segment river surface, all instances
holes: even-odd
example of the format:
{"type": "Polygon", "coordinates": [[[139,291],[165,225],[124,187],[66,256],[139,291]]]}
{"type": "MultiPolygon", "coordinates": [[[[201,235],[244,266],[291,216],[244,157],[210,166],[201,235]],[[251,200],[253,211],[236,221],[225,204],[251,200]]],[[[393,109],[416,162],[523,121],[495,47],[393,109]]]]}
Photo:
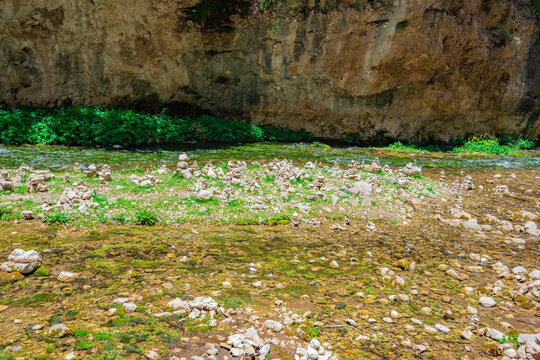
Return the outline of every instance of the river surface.
{"type": "Polygon", "coordinates": [[[231,160],[264,161],[276,158],[287,158],[298,162],[315,161],[346,164],[352,160],[369,162],[378,157],[382,163],[394,166],[402,166],[415,159],[420,166],[434,166],[440,168],[467,168],[484,167],[513,169],[514,168],[540,168],[540,150],[526,151],[517,156],[475,155],[444,152],[407,152],[388,149],[355,147],[325,147],[308,144],[255,143],[236,145],[212,145],[190,144],[172,147],[157,147],[137,149],[112,149],[54,146],[10,146],[0,145],[0,168],[16,168],[23,162],[35,168],[62,169],[72,167],[75,162],[80,163],[83,168],[92,163],[98,165],[109,164],[113,169],[128,168],[138,166],[145,167],[166,164],[171,165],[175,163],[180,152],[186,151],[191,159],[203,162],[211,160],[218,162],[231,160]]]}

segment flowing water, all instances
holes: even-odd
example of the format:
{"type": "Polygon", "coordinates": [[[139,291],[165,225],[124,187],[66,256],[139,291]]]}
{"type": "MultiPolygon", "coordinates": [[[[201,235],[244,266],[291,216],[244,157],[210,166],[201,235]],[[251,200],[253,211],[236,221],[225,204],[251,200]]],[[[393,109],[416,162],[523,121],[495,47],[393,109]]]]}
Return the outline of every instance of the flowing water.
{"type": "Polygon", "coordinates": [[[520,168],[540,168],[540,150],[527,151],[517,156],[474,155],[439,152],[414,152],[410,153],[388,149],[353,147],[325,147],[308,144],[291,144],[255,143],[238,145],[210,145],[190,144],[172,147],[156,147],[137,149],[112,149],[52,146],[0,146],[0,167],[15,168],[23,162],[35,168],[61,169],[72,167],[75,162],[86,166],[92,163],[99,165],[108,164],[114,169],[134,167],[136,166],[147,167],[163,164],[171,165],[176,162],[179,152],[186,151],[191,159],[204,162],[211,160],[218,162],[232,160],[264,161],[279,158],[293,159],[299,162],[313,161],[332,162],[347,164],[352,160],[370,162],[377,157],[391,166],[402,166],[414,159],[421,166],[435,166],[441,168],[469,168],[473,167],[520,168]]]}

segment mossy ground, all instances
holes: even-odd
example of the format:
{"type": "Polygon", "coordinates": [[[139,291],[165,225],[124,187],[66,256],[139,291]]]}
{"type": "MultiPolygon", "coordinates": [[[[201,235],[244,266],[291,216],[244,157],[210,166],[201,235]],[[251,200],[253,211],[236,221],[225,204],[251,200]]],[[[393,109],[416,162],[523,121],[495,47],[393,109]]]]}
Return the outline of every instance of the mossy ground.
{"type": "MultiPolygon", "coordinates": [[[[462,228],[444,225],[434,218],[435,213],[446,214],[453,203],[448,201],[417,208],[408,224],[398,224],[373,218],[352,220],[350,228],[343,232],[331,231],[329,222],[316,230],[305,227],[294,229],[287,225],[265,226],[248,226],[187,223],[149,227],[129,225],[50,225],[35,221],[14,224],[11,220],[0,222],[1,257],[5,258],[13,248],[36,249],[44,257],[44,265],[51,273],[47,276],[33,274],[21,280],[0,284],[1,357],[27,359],[59,359],[73,350],[80,359],[138,359],[150,348],[158,348],[165,355],[191,356],[202,354],[205,342],[219,342],[219,338],[235,332],[237,324],[209,329],[180,316],[157,319],[150,314],[166,311],[166,302],[176,297],[190,298],[219,290],[222,294],[215,298],[226,307],[252,307],[256,315],[267,316],[276,299],[282,299],[288,309],[302,313],[311,311],[305,330],[307,334],[332,344],[334,353],[340,359],[416,359],[420,357],[440,359],[460,358],[466,355],[470,359],[492,359],[485,350],[483,338],[461,339],[457,331],[469,325],[468,305],[478,308],[483,325],[500,329],[500,321],[507,321],[512,327],[506,332],[540,332],[539,312],[515,302],[506,292],[495,299],[502,305],[491,309],[480,308],[477,299],[482,290],[498,279],[488,264],[481,273],[469,273],[469,280],[458,281],[438,269],[439,264],[479,265],[467,256],[472,252],[491,256],[489,264],[500,261],[511,266],[523,265],[528,269],[539,268],[538,240],[531,237],[521,249],[508,242],[509,233],[487,232],[487,236],[462,228]],[[121,309],[111,317],[106,311],[114,306],[112,300],[126,293],[142,295],[135,313],[126,313],[121,309]],[[442,323],[453,329],[449,334],[428,335],[421,329],[411,333],[403,327],[414,317],[428,324],[442,323]],[[381,267],[389,267],[406,280],[403,290],[385,285],[379,273],[381,267]],[[75,331],[73,336],[57,339],[46,335],[49,324],[63,322],[75,331]],[[78,281],[66,283],[57,281],[59,271],[70,271],[79,273],[78,281]],[[389,301],[387,296],[400,293],[411,294],[412,289],[418,291],[411,302],[389,301]],[[400,342],[406,338],[429,347],[428,352],[420,354],[400,342]],[[413,272],[401,269],[397,262],[402,259],[416,262],[417,268],[413,272]],[[391,325],[381,321],[393,309],[402,316],[391,325]],[[375,220],[377,232],[365,231],[366,220],[375,220]],[[479,291],[470,296],[463,294],[463,286],[472,286],[479,291]],[[347,317],[356,320],[360,326],[341,326],[347,317]],[[261,265],[256,275],[249,271],[250,262],[261,265]],[[378,330],[366,322],[367,317],[376,318],[378,330]],[[359,335],[369,336],[370,340],[361,342],[352,340],[359,335]],[[36,323],[45,325],[44,330],[31,330],[36,323]],[[232,282],[232,289],[221,288],[224,281],[232,282]],[[444,314],[449,309],[457,316],[453,319],[444,314]],[[337,260],[339,268],[329,266],[330,260],[337,260]],[[256,281],[262,281],[263,288],[252,287],[256,281]],[[355,295],[360,291],[365,293],[364,299],[355,295]],[[422,307],[430,307],[431,314],[424,312],[422,307]],[[22,346],[17,352],[9,350],[15,346],[22,346]],[[322,321],[324,326],[314,326],[315,321],[322,321]]],[[[515,170],[516,180],[509,184],[514,196],[464,196],[462,207],[478,218],[490,212],[508,220],[513,212],[536,206],[538,190],[532,194],[525,192],[537,184],[536,170],[515,170]]],[[[477,184],[487,185],[495,170],[470,171],[477,184]]],[[[272,356],[292,360],[294,350],[277,347],[272,356]]],[[[448,183],[460,173],[448,173],[448,183]]]]}
{"type": "MultiPolygon", "coordinates": [[[[45,193],[27,193],[24,184],[13,191],[0,191],[0,220],[20,220],[22,211],[33,211],[35,216],[50,224],[63,224],[67,223],[84,226],[93,226],[98,224],[121,225],[128,223],[147,225],[164,224],[198,223],[247,225],[264,224],[272,225],[289,223],[296,211],[305,219],[321,219],[331,221],[347,218],[358,219],[370,213],[373,218],[377,212],[379,218],[396,221],[409,212],[406,207],[398,206],[403,200],[397,193],[400,188],[393,174],[362,172],[359,180],[365,181],[371,177],[376,177],[381,184],[382,193],[365,196],[343,192],[343,186],[354,183],[359,179],[341,179],[330,167],[310,169],[306,167],[307,177],[291,181],[290,186],[296,190],[286,195],[280,189],[275,173],[268,174],[262,166],[257,163],[247,165],[247,169],[242,171],[242,178],[258,182],[259,188],[240,185],[232,185],[236,198],[231,201],[220,200],[215,196],[208,200],[197,199],[197,191],[191,190],[197,182],[196,178],[185,179],[170,172],[163,174],[153,174],[161,183],[154,185],[140,186],[129,180],[132,174],[143,176],[146,170],[138,167],[113,172],[112,180],[103,185],[97,177],[87,178],[82,171],[53,171],[54,176],[47,183],[49,191],[45,193]],[[45,202],[54,206],[65,189],[81,181],[93,192],[93,201],[100,205],[85,211],[77,211],[76,207],[68,209],[43,210],[40,205],[45,202]],[[310,187],[318,175],[323,176],[330,190],[324,192],[324,198],[320,197],[320,190],[310,187]],[[339,202],[332,201],[332,196],[337,196],[339,202]],[[69,181],[63,180],[67,174],[69,181]]],[[[410,185],[402,191],[415,200],[443,196],[439,182],[419,176],[409,179],[410,185]]],[[[208,187],[223,190],[227,185],[222,179],[202,176],[208,183],[208,187]]],[[[216,167],[227,168],[227,162],[215,162],[216,167]]]]}

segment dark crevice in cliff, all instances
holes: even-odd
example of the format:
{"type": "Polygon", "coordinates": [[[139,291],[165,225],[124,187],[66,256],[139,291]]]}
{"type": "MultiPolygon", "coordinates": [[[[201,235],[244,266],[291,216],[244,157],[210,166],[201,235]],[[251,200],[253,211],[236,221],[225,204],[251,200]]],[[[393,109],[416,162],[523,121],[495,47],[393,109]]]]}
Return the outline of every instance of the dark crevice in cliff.
{"type": "Polygon", "coordinates": [[[253,0],[231,0],[227,1],[215,0],[202,0],[200,3],[190,8],[184,9],[184,16],[198,25],[202,31],[209,32],[230,32],[234,30],[234,23],[230,20],[231,15],[245,16],[252,13],[253,5],[253,0]]]}

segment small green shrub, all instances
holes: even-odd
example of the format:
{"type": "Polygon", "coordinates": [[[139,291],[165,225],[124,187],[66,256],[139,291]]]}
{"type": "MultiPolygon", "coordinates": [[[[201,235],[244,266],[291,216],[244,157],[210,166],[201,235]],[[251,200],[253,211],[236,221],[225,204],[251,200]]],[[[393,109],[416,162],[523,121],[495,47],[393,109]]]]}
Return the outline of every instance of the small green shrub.
{"type": "Polygon", "coordinates": [[[12,214],[13,216],[13,211],[12,209],[7,207],[8,206],[0,206],[0,220],[7,220],[12,214]]]}
{"type": "Polygon", "coordinates": [[[279,128],[272,125],[266,125],[261,128],[263,133],[263,139],[266,141],[289,142],[312,142],[315,138],[312,134],[304,130],[300,130],[296,131],[288,129],[283,128],[279,128]]]}
{"type": "Polygon", "coordinates": [[[136,220],[136,224],[144,226],[153,226],[157,223],[158,219],[157,214],[151,211],[147,210],[140,210],[135,213],[136,220]]]}
{"type": "Polygon", "coordinates": [[[112,220],[120,224],[124,224],[126,221],[127,215],[124,213],[117,213],[112,216],[112,220]]]}
{"type": "Polygon", "coordinates": [[[91,197],[97,203],[98,203],[101,208],[106,207],[104,206],[108,205],[108,201],[106,197],[100,194],[99,194],[95,191],[94,191],[91,197]]]}
{"type": "Polygon", "coordinates": [[[312,326],[307,326],[305,329],[306,333],[310,338],[314,338],[319,337],[321,332],[321,328],[312,326]]]}
{"type": "Polygon", "coordinates": [[[68,223],[71,219],[69,215],[64,213],[60,211],[54,211],[54,212],[50,214],[46,214],[44,217],[44,221],[48,224],[53,225],[62,225],[68,223]]]}
{"type": "Polygon", "coordinates": [[[519,150],[527,150],[532,149],[535,145],[535,140],[530,140],[519,138],[512,142],[511,146],[516,149],[519,150]]]}
{"type": "Polygon", "coordinates": [[[41,266],[37,269],[36,269],[34,273],[43,276],[48,276],[50,273],[50,271],[46,268],[42,266],[41,266]]]}
{"type": "Polygon", "coordinates": [[[364,145],[367,143],[363,136],[359,134],[349,134],[341,137],[341,142],[352,145],[364,145]]]}
{"type": "Polygon", "coordinates": [[[412,151],[421,151],[417,146],[412,144],[408,145],[405,145],[398,141],[394,143],[389,145],[388,147],[391,149],[395,150],[412,151]]]}
{"type": "Polygon", "coordinates": [[[501,155],[511,155],[516,153],[517,151],[515,148],[503,145],[500,144],[498,139],[487,135],[477,136],[475,135],[467,140],[462,146],[453,149],[453,152],[464,152],[483,153],[501,155]]]}

